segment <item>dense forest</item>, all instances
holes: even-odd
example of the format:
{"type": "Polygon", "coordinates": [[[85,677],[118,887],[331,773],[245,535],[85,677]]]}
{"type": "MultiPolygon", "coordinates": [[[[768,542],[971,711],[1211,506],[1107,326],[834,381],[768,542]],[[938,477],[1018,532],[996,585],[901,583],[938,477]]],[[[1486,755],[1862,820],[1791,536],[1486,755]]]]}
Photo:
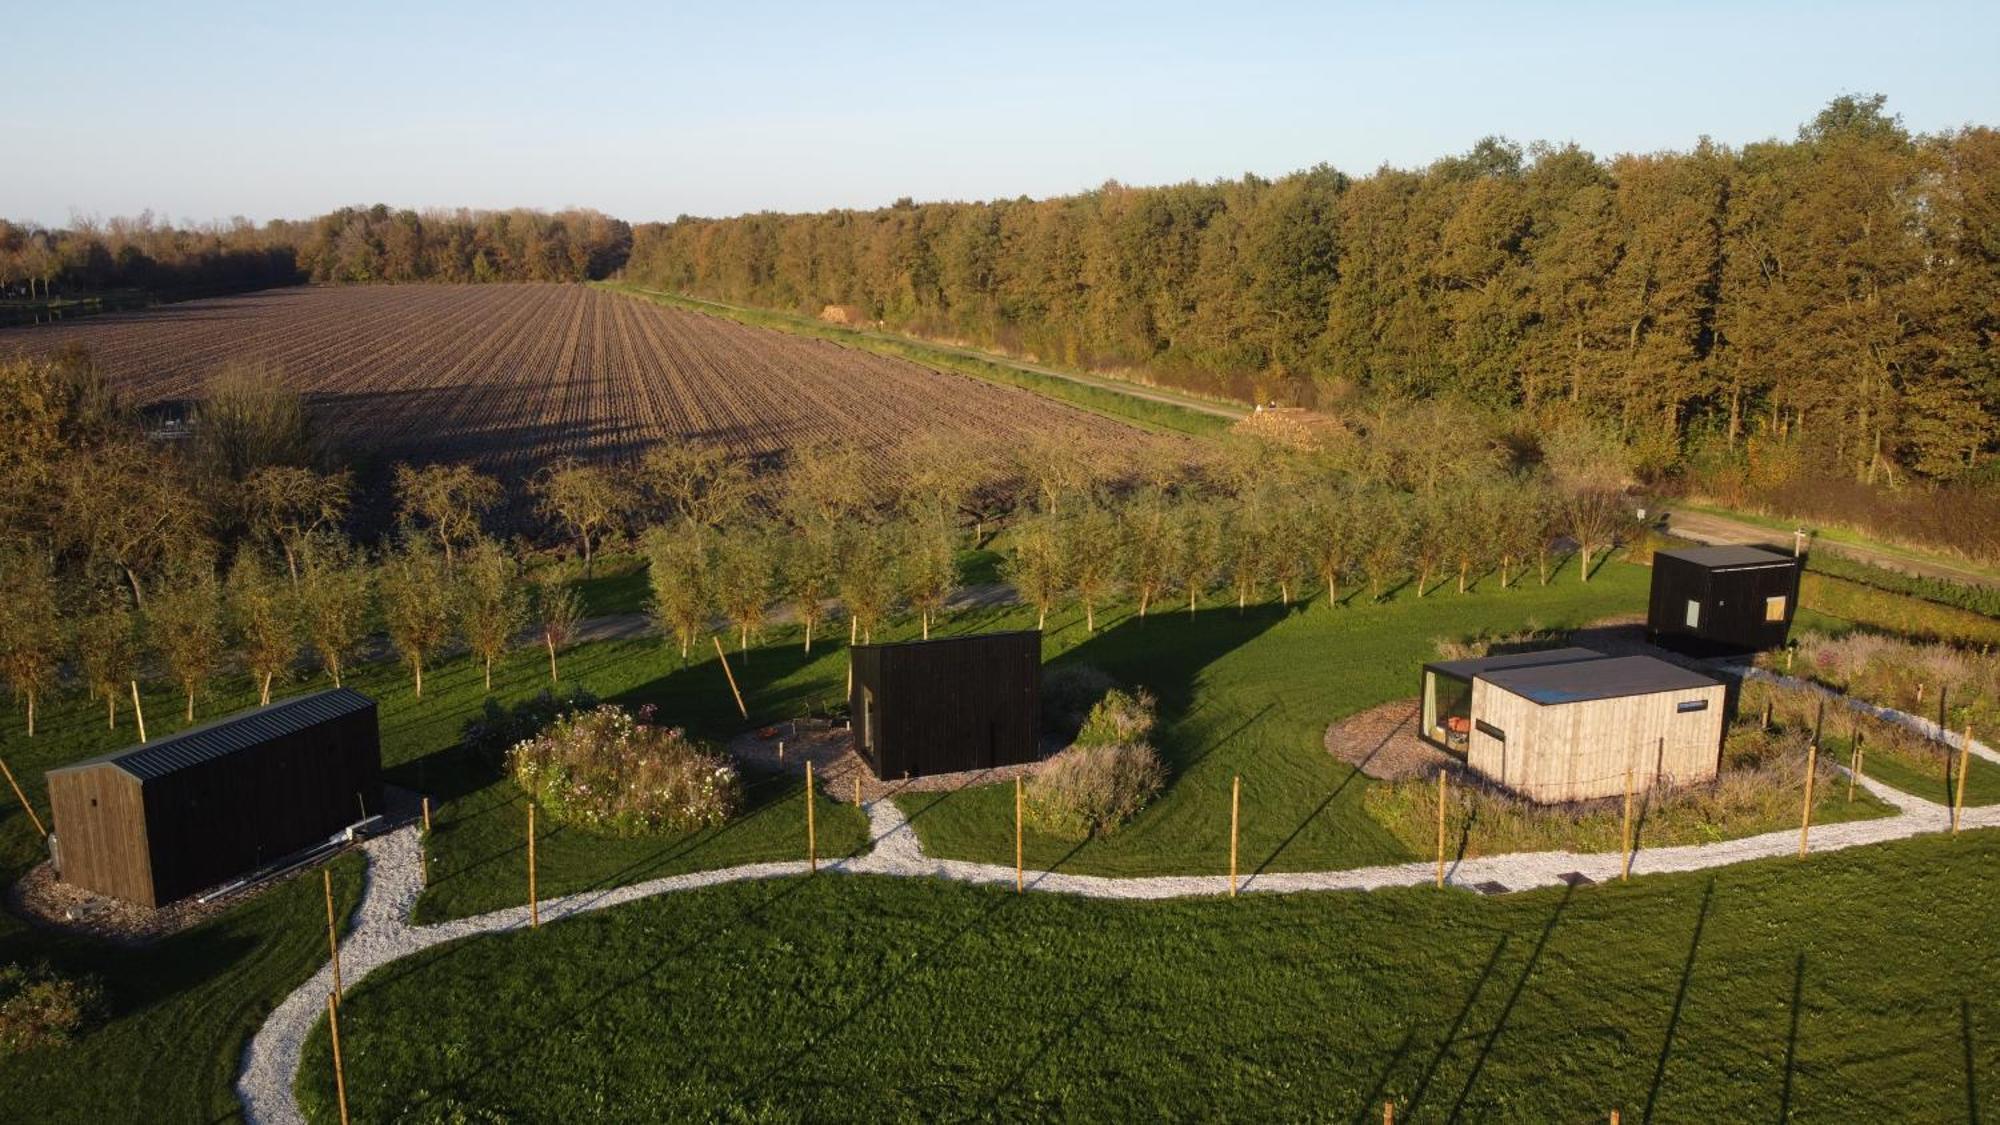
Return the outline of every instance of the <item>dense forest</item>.
{"type": "Polygon", "coordinates": [[[353,283],[390,282],[578,281],[606,277],[623,265],[632,239],[629,225],[593,211],[400,211],[379,204],[369,208],[345,208],[307,221],[273,221],[260,226],[242,220],[205,226],[175,227],[145,215],[50,229],[0,220],[0,293],[84,295],[130,288],[162,293],[219,291],[311,282],[353,283]]]}
{"type": "Polygon", "coordinates": [[[681,220],[636,228],[627,277],[717,299],[817,313],[826,304],[853,304],[895,329],[970,341],[1056,362],[1138,370],[1157,380],[1212,391],[1336,407],[1350,394],[1456,397],[1508,410],[1583,409],[1617,424],[1630,443],[1674,463],[1704,447],[1735,460],[1752,438],[1810,447],[1869,483],[1960,480],[1990,468],[2000,416],[2000,133],[1985,127],[1914,137],[1874,98],[1840,97],[1790,140],[1600,159],[1573,146],[1528,148],[1493,139],[1421,170],[1384,169],[1357,179],[1323,166],[1284,177],[1135,189],[1115,184],[1061,199],[897,205],[877,211],[681,220]]]}

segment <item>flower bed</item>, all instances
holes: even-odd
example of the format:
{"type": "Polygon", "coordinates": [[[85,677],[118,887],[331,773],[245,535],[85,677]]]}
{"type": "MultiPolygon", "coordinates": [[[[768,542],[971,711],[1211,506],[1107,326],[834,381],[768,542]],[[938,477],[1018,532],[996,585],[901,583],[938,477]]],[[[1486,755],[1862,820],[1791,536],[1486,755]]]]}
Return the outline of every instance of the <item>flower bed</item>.
{"type": "Polygon", "coordinates": [[[742,782],[732,764],[689,739],[682,730],[645,723],[616,706],[606,705],[560,717],[539,736],[519,743],[508,755],[509,771],[518,785],[558,822],[617,836],[683,832],[720,825],[743,806],[742,782]]]}

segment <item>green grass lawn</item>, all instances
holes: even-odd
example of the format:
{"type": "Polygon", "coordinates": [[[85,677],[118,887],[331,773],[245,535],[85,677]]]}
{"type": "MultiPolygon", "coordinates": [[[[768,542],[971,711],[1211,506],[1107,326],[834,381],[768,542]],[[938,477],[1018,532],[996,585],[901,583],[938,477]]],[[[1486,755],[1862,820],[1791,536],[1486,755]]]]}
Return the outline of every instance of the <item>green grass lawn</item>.
{"type": "MultiPolygon", "coordinates": [[[[1627,1121],[1947,1121],[2000,1115],[2000,959],[1990,956],[2000,833],[1985,832],[1577,889],[1542,890],[1494,899],[1423,889],[1117,903],[914,880],[833,876],[736,885],[659,898],[528,932],[457,942],[360,984],[342,1012],[343,1053],[355,1120],[571,1120],[590,1117],[705,1120],[1164,1119],[1381,1121],[1381,1103],[1394,1100],[1399,1121],[1601,1121],[1616,1107],[1627,1121]]],[[[300,1092],[313,1121],[335,1120],[324,1022],[309,1044],[300,1092]]]]}
{"type": "MultiPolygon", "coordinates": [[[[1192,616],[1166,609],[1143,621],[1126,614],[1101,618],[1098,634],[1087,639],[1071,614],[1052,620],[1044,657],[1093,664],[1126,683],[1147,687],[1160,699],[1162,726],[1157,742],[1174,777],[1164,794],[1138,818],[1110,835],[1082,845],[1030,832],[1024,850],[1032,867],[1112,875],[1215,872],[1226,869],[1231,778],[1242,775],[1241,865],[1245,871],[1337,868],[1416,858],[1364,812],[1361,799],[1369,781],[1322,749],[1328,723],[1381,702],[1417,694],[1420,663],[1435,658],[1435,639],[1517,629],[1530,620],[1544,627],[1573,625],[1644,606],[1648,570],[1610,562],[1586,585],[1567,567],[1545,588],[1528,581],[1504,592],[1490,579],[1468,596],[1440,589],[1419,600],[1406,588],[1381,605],[1368,604],[1365,593],[1330,611],[1320,599],[1294,608],[1211,606],[1192,616]]],[[[914,794],[899,799],[928,851],[952,858],[1012,863],[1013,801],[1011,785],[993,785],[946,794],[914,794]]]]}
{"type": "MultiPolygon", "coordinates": [[[[1945,805],[1952,804],[1957,779],[1959,755],[1956,750],[1918,756],[1892,752],[1886,746],[1864,744],[1866,751],[1863,767],[1864,775],[1926,800],[1945,805]]],[[[2000,766],[1974,755],[1965,778],[1965,807],[1976,807],[2000,803],[2000,766]]],[[[1850,761],[1851,742],[1830,743],[1829,749],[1843,765],[1850,761]]]]}
{"type": "MultiPolygon", "coordinates": [[[[213,921],[139,952],[30,930],[8,915],[0,913],[0,962],[48,960],[65,971],[95,974],[103,983],[111,1009],[109,1019],[68,1046],[0,1057],[0,1119],[27,1122],[217,1121],[236,1118],[238,1108],[233,1086],[243,1044],[274,1006],[327,960],[323,887],[316,871],[292,880],[213,921]]],[[[349,912],[361,893],[361,860],[350,854],[332,864],[340,909],[349,912]]]]}

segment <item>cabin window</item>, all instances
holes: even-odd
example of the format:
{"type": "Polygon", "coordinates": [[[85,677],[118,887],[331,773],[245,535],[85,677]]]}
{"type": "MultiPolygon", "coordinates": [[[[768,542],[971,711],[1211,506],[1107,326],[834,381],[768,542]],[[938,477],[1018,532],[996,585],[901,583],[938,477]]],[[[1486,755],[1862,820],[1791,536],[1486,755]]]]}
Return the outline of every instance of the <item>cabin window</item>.
{"type": "Polygon", "coordinates": [[[1483,720],[1475,720],[1475,726],[1478,731],[1504,743],[1507,738],[1503,730],[1483,720]]]}
{"type": "Polygon", "coordinates": [[[1688,600],[1686,604],[1685,617],[1685,625],[1689,628],[1699,628],[1701,615],[1701,603],[1696,600],[1688,600]]]}
{"type": "Polygon", "coordinates": [[[1765,622],[1779,623],[1784,622],[1787,604],[1787,596],[1780,596],[1766,597],[1765,614],[1764,618],[1765,622]]]}
{"type": "Polygon", "coordinates": [[[1696,699],[1681,702],[1677,704],[1676,709],[1678,713],[1687,713],[1705,711],[1708,707],[1710,702],[1706,699],[1696,699]]]}

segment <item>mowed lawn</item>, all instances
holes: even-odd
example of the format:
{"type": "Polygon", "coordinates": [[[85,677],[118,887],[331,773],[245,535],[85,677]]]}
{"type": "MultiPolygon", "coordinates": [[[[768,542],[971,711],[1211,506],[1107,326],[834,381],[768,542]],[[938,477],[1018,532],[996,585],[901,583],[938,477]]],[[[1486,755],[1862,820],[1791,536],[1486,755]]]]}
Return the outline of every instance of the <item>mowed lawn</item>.
{"type": "MultiPolygon", "coordinates": [[[[1029,832],[1024,849],[1028,866],[1082,873],[1125,875],[1226,872],[1231,778],[1242,777],[1240,865],[1244,872],[1341,868],[1415,858],[1367,815],[1360,800],[1369,780],[1324,751],[1328,723],[1379,703],[1417,695],[1421,663],[1436,657],[1436,640],[1516,631],[1530,624],[1551,629],[1644,610],[1649,570],[1617,561],[1601,566],[1586,585],[1568,565],[1545,587],[1532,579],[1504,591],[1490,578],[1466,596],[1447,586],[1418,599],[1408,587],[1377,605],[1363,591],[1330,610],[1322,594],[1294,607],[1212,605],[1191,615],[1165,607],[1143,621],[1125,611],[1100,615],[1097,635],[1085,637],[1080,614],[1054,618],[1043,651],[1052,663],[1087,663],[1158,696],[1162,723],[1157,742],[1173,776],[1165,793],[1131,823],[1084,845],[1029,832]]],[[[898,799],[928,851],[943,857],[1013,863],[1013,786],[993,784],[946,794],[914,794],[898,799]]]]}
{"type": "MultiPolygon", "coordinates": [[[[342,1012],[343,1056],[355,1120],[1256,1120],[1380,1121],[1383,1101],[1395,1101],[1398,1121],[1603,1121],[1617,1107],[1626,1121],[1963,1121],[2000,1114],[2000,957],[1992,957],[2000,834],[1982,832],[1616,884],[1487,898],[1431,889],[1118,903],[915,880],[819,875],[671,895],[526,932],[457,942],[360,984],[342,1012]]],[[[309,1046],[300,1091],[314,1121],[336,1120],[324,1021],[309,1046]]]]}

